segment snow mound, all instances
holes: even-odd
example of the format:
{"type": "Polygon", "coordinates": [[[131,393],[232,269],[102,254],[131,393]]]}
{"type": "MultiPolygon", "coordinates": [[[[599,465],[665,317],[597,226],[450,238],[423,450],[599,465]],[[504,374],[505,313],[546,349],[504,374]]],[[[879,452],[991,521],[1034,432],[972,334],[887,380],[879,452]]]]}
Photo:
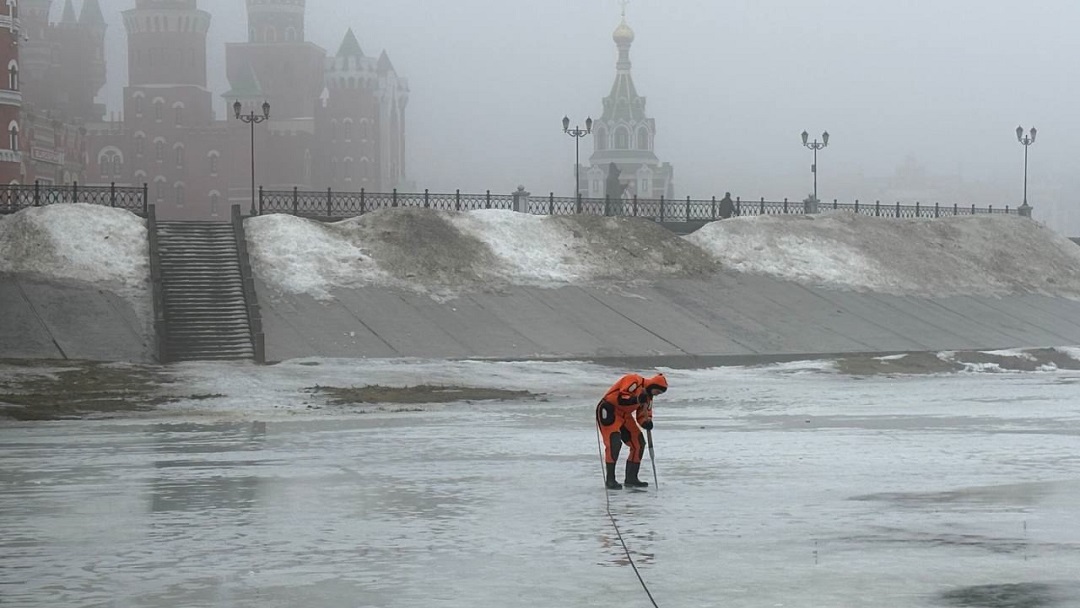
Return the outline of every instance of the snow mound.
{"type": "Polygon", "coordinates": [[[1012,216],[971,216],[903,220],[876,218],[841,212],[811,216],[742,217],[711,223],[686,238],[735,271],[768,275],[801,283],[901,295],[937,296],[1036,293],[1080,298],[1080,247],[1037,222],[1012,216]]]}
{"type": "Polygon", "coordinates": [[[485,210],[462,213],[408,208],[381,210],[331,225],[286,215],[271,215],[249,219],[246,223],[252,265],[257,275],[281,292],[309,294],[318,299],[330,298],[333,289],[372,285],[401,288],[431,295],[437,299],[450,298],[466,291],[496,289],[508,285],[554,286],[612,279],[628,281],[666,276],[690,276],[715,272],[720,266],[708,255],[654,223],[643,220],[594,217],[542,217],[501,210],[485,210]]]}
{"type": "Polygon", "coordinates": [[[105,284],[123,296],[140,300],[146,297],[149,285],[148,239],[144,220],[125,210],[80,203],[76,204],[59,204],[25,209],[9,216],[0,216],[0,272],[40,276],[48,279],[73,280],[105,284]]]}

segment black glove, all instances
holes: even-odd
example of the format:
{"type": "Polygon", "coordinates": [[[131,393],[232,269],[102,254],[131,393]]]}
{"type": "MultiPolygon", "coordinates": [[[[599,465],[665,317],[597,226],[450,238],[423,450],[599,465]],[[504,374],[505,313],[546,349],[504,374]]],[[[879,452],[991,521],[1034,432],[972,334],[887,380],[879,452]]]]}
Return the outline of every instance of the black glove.
{"type": "Polygon", "coordinates": [[[625,426],[620,428],[620,436],[623,442],[627,444],[631,441],[631,433],[625,426]]]}
{"type": "Polygon", "coordinates": [[[651,401],[651,396],[646,392],[644,392],[639,395],[638,400],[638,404],[646,404],[651,401]]]}
{"type": "Polygon", "coordinates": [[[654,425],[652,420],[648,420],[641,424],[641,426],[647,431],[651,431],[653,429],[654,425]]]}

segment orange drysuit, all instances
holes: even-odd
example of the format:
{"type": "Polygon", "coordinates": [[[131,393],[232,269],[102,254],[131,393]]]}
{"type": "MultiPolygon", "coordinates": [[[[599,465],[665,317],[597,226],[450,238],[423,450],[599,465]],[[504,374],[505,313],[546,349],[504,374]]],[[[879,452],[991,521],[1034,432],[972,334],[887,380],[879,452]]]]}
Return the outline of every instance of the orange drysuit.
{"type": "Polygon", "coordinates": [[[596,417],[605,448],[605,463],[616,464],[622,444],[627,444],[630,450],[628,457],[628,463],[640,463],[644,455],[645,440],[641,427],[652,429],[652,396],[650,389],[664,392],[667,388],[667,382],[662,374],[649,379],[637,374],[627,374],[611,387],[597,406],[596,417]]]}

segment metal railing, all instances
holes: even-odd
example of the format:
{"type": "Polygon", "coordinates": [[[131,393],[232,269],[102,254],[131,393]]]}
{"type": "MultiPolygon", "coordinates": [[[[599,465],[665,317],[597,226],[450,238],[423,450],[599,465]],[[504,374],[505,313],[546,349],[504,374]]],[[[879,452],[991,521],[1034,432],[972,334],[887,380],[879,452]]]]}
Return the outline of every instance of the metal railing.
{"type": "Polygon", "coordinates": [[[128,210],[142,217],[148,217],[148,190],[146,184],[139,186],[119,186],[112,184],[105,186],[86,186],[75,183],[67,185],[52,185],[38,183],[30,185],[0,185],[0,214],[10,214],[26,208],[65,203],[81,203],[99,205],[128,210]]]}
{"type": "Polygon", "coordinates": [[[489,191],[482,194],[464,194],[459,190],[452,194],[432,193],[426,190],[422,193],[384,193],[339,191],[270,190],[260,188],[258,195],[258,214],[283,213],[312,218],[338,219],[358,216],[375,210],[402,207],[458,211],[489,209],[515,210],[536,215],[591,215],[647,218],[659,222],[707,222],[734,216],[780,215],[798,215],[833,210],[885,218],[933,218],[962,215],[996,214],[1025,215],[1020,208],[969,205],[916,204],[863,203],[857,200],[853,203],[777,200],[731,200],[728,205],[714,197],[709,199],[640,199],[636,197],[615,200],[604,198],[537,196],[521,191],[506,195],[494,195],[489,191]]]}

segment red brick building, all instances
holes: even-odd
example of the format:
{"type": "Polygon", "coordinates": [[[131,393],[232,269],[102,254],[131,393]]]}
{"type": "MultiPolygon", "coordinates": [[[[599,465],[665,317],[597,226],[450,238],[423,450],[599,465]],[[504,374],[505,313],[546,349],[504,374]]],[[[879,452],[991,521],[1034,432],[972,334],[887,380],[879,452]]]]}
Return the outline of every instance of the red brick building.
{"type": "MultiPolygon", "coordinates": [[[[270,120],[256,126],[256,184],[272,189],[333,189],[381,191],[395,188],[404,181],[404,114],[408,99],[407,81],[398,77],[386,53],[377,58],[367,57],[350,29],[335,57],[305,39],[305,0],[248,0],[249,41],[226,45],[226,70],[231,89],[223,95],[229,108],[239,100],[246,114],[270,102],[270,120]]],[[[122,120],[87,122],[88,151],[87,184],[148,184],[151,202],[158,205],[158,215],[167,219],[211,219],[227,217],[228,205],[239,202],[246,210],[251,204],[251,127],[231,116],[215,117],[212,94],[207,85],[207,33],[211,25],[211,14],[198,8],[195,0],[136,0],[136,7],[122,14],[129,41],[129,83],[125,88],[122,120]]]]}

